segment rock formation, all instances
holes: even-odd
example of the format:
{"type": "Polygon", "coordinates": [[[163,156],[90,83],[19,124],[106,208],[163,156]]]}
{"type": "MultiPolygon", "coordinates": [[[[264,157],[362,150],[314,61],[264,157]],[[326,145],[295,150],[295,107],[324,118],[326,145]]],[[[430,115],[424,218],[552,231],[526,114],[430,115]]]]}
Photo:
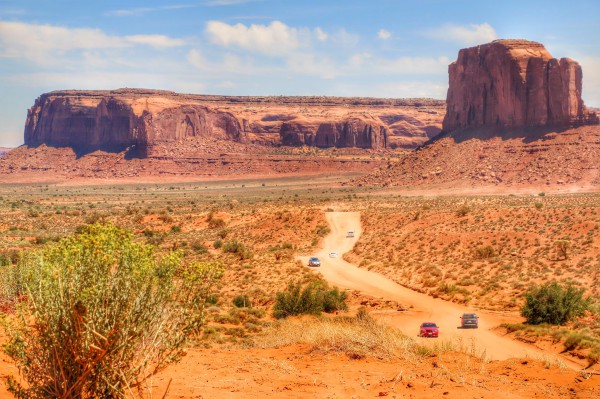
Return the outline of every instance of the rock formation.
{"type": "Polygon", "coordinates": [[[352,147],[376,149],[391,147],[414,148],[440,132],[444,103],[436,100],[402,100],[323,97],[233,97],[178,94],[172,92],[138,89],[122,89],[110,91],[57,91],[41,95],[28,112],[25,128],[25,144],[33,147],[44,144],[56,147],[67,147],[90,151],[96,150],[121,151],[129,147],[147,148],[163,143],[182,141],[190,137],[203,137],[245,143],[256,143],[270,145],[334,147],[352,147]]]}
{"type": "Polygon", "coordinates": [[[36,100],[35,104],[28,112],[25,129],[25,144],[31,146],[45,144],[53,146],[92,149],[119,150],[134,145],[147,145],[184,139],[189,136],[207,136],[242,141],[241,126],[234,116],[226,112],[219,112],[206,107],[187,103],[160,96],[160,92],[128,91],[115,91],[108,94],[95,95],[91,92],[55,92],[42,95],[36,100]]]}
{"type": "Polygon", "coordinates": [[[351,116],[347,120],[339,122],[306,123],[291,121],[293,122],[284,122],[281,127],[281,145],[295,146],[304,145],[322,147],[346,147],[369,148],[379,149],[380,148],[386,148],[389,131],[380,121],[377,121],[373,118],[363,118],[356,116],[351,116]]]}
{"type": "Polygon", "coordinates": [[[569,126],[598,123],[597,114],[587,111],[581,98],[582,84],[582,70],[577,62],[568,58],[556,59],[552,57],[542,44],[523,40],[497,40],[487,44],[460,50],[457,60],[449,66],[449,87],[447,97],[447,110],[443,123],[443,131],[450,132],[458,129],[488,127],[499,128],[518,128],[538,126],[569,126]]]}

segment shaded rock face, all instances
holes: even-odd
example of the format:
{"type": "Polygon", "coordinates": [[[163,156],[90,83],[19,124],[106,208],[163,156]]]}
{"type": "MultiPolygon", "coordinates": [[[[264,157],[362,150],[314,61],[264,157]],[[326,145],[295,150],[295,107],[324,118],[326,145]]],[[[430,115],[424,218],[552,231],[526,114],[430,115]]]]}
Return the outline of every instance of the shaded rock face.
{"type": "Polygon", "coordinates": [[[351,147],[377,149],[386,148],[387,146],[388,129],[383,125],[373,120],[367,120],[356,117],[352,117],[347,120],[340,122],[325,122],[318,124],[313,123],[291,122],[286,122],[282,124],[280,132],[282,145],[295,146],[305,145],[325,148],[330,147],[351,147]]]}
{"type": "Polygon", "coordinates": [[[44,144],[59,147],[71,147],[79,149],[93,149],[120,150],[133,145],[148,145],[182,139],[189,136],[201,136],[231,139],[237,141],[243,140],[239,121],[229,113],[219,112],[200,106],[164,103],[161,109],[136,109],[135,98],[114,96],[84,96],[54,95],[50,93],[42,95],[28,112],[25,128],[25,144],[29,146],[44,144]]]}
{"type": "Polygon", "coordinates": [[[582,70],[577,62],[568,58],[554,59],[542,44],[523,40],[497,40],[488,44],[460,50],[457,60],[449,66],[449,87],[447,97],[447,110],[443,123],[443,131],[450,132],[458,129],[483,127],[516,128],[535,126],[568,126],[599,123],[596,113],[587,111],[581,98],[582,84],[582,70]]]}

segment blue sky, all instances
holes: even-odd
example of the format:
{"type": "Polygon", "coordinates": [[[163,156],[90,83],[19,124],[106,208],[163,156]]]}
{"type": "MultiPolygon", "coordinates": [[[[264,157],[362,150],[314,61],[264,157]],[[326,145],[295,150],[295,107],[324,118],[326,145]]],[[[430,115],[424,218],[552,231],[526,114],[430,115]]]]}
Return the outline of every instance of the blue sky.
{"type": "Polygon", "coordinates": [[[587,105],[600,107],[600,0],[570,1],[395,0],[292,1],[288,0],[207,0],[145,1],[0,0],[0,146],[22,145],[26,111],[41,93],[61,89],[113,89],[123,87],[140,87],[190,93],[241,95],[321,95],[387,97],[428,97],[445,99],[447,87],[447,65],[455,59],[459,49],[488,42],[497,38],[521,38],[542,42],[555,57],[572,57],[582,64],[584,75],[584,99],[587,105]]]}

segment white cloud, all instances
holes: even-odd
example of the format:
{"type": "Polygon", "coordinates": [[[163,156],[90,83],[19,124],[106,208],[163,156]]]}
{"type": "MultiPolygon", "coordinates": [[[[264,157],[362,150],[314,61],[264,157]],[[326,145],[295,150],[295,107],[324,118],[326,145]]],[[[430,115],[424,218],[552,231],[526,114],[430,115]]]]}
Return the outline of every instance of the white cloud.
{"type": "Polygon", "coordinates": [[[126,36],[125,40],[131,43],[148,45],[152,47],[161,48],[183,46],[185,43],[185,41],[181,39],[174,39],[167,36],[161,35],[134,35],[130,36],[126,36]]]}
{"type": "Polygon", "coordinates": [[[105,13],[105,15],[110,16],[124,17],[133,16],[139,16],[148,13],[162,11],[174,10],[190,8],[195,8],[199,5],[190,5],[182,4],[180,5],[172,5],[153,7],[143,7],[127,9],[112,10],[105,13]]]}
{"type": "Polygon", "coordinates": [[[326,41],[328,37],[327,33],[323,31],[320,27],[318,27],[314,29],[314,31],[315,35],[319,41],[326,41]]]}
{"type": "Polygon", "coordinates": [[[446,41],[450,41],[458,43],[462,45],[474,45],[487,43],[496,39],[497,35],[493,27],[486,22],[479,24],[470,24],[466,26],[463,26],[451,24],[446,24],[438,28],[432,29],[426,32],[425,35],[435,39],[446,41]]]}
{"type": "Polygon", "coordinates": [[[384,29],[380,29],[378,32],[378,37],[383,40],[386,40],[390,38],[391,37],[391,33],[388,31],[384,29]]]}
{"type": "Polygon", "coordinates": [[[233,25],[218,21],[209,21],[206,28],[206,31],[212,43],[225,47],[236,47],[247,51],[260,53],[272,56],[280,56],[292,53],[300,47],[307,44],[306,30],[290,27],[279,21],[274,21],[268,25],[253,24],[249,26],[240,23],[233,25]]]}
{"type": "Polygon", "coordinates": [[[187,55],[187,59],[190,64],[196,68],[201,69],[205,69],[208,65],[206,59],[205,59],[200,51],[196,49],[193,49],[189,51],[187,55]]]}
{"type": "Polygon", "coordinates": [[[32,24],[17,22],[0,21],[0,57],[13,58],[20,58],[35,62],[41,65],[51,65],[62,62],[61,58],[70,52],[77,51],[82,52],[92,50],[120,49],[137,45],[147,45],[158,48],[170,47],[183,45],[184,41],[180,39],[175,39],[162,35],[149,35],[115,36],[108,35],[99,29],[89,28],[71,28],[49,25],[32,24]]]}

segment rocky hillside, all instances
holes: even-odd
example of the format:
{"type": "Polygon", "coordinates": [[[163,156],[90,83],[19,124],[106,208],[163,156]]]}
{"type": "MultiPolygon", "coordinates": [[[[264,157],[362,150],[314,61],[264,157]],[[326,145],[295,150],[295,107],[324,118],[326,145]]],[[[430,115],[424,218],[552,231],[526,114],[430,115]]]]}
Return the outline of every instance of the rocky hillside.
{"type": "Polygon", "coordinates": [[[518,128],[540,126],[568,126],[599,123],[596,114],[587,110],[581,98],[582,86],[582,69],[576,61],[568,58],[557,59],[552,57],[542,44],[524,40],[497,40],[487,44],[460,50],[457,60],[449,66],[449,87],[447,99],[447,111],[443,124],[444,131],[449,132],[459,129],[470,129],[484,127],[509,128],[518,128]]]}
{"type": "Polygon", "coordinates": [[[543,192],[544,187],[553,188],[566,186],[584,188],[600,185],[600,126],[583,126],[566,130],[535,129],[522,134],[510,133],[499,135],[495,133],[479,131],[475,133],[463,132],[452,135],[446,135],[423,147],[409,154],[399,162],[392,162],[370,174],[355,180],[353,184],[368,185],[396,186],[411,188],[416,186],[425,187],[454,188],[466,189],[477,186],[514,187],[537,187],[543,192]]]}
{"type": "Polygon", "coordinates": [[[0,147],[0,157],[4,155],[10,151],[11,149],[12,148],[0,147]]]}
{"type": "Polygon", "coordinates": [[[271,145],[333,147],[352,147],[378,149],[390,147],[415,148],[440,132],[445,102],[425,99],[392,100],[388,99],[322,97],[236,97],[187,95],[170,92],[138,89],[122,89],[112,91],[59,91],[42,94],[28,112],[25,129],[25,145],[32,147],[44,144],[57,147],[70,147],[80,151],[108,150],[117,151],[133,146],[149,149],[158,144],[185,140],[190,137],[228,140],[243,143],[257,143],[271,145]]]}

